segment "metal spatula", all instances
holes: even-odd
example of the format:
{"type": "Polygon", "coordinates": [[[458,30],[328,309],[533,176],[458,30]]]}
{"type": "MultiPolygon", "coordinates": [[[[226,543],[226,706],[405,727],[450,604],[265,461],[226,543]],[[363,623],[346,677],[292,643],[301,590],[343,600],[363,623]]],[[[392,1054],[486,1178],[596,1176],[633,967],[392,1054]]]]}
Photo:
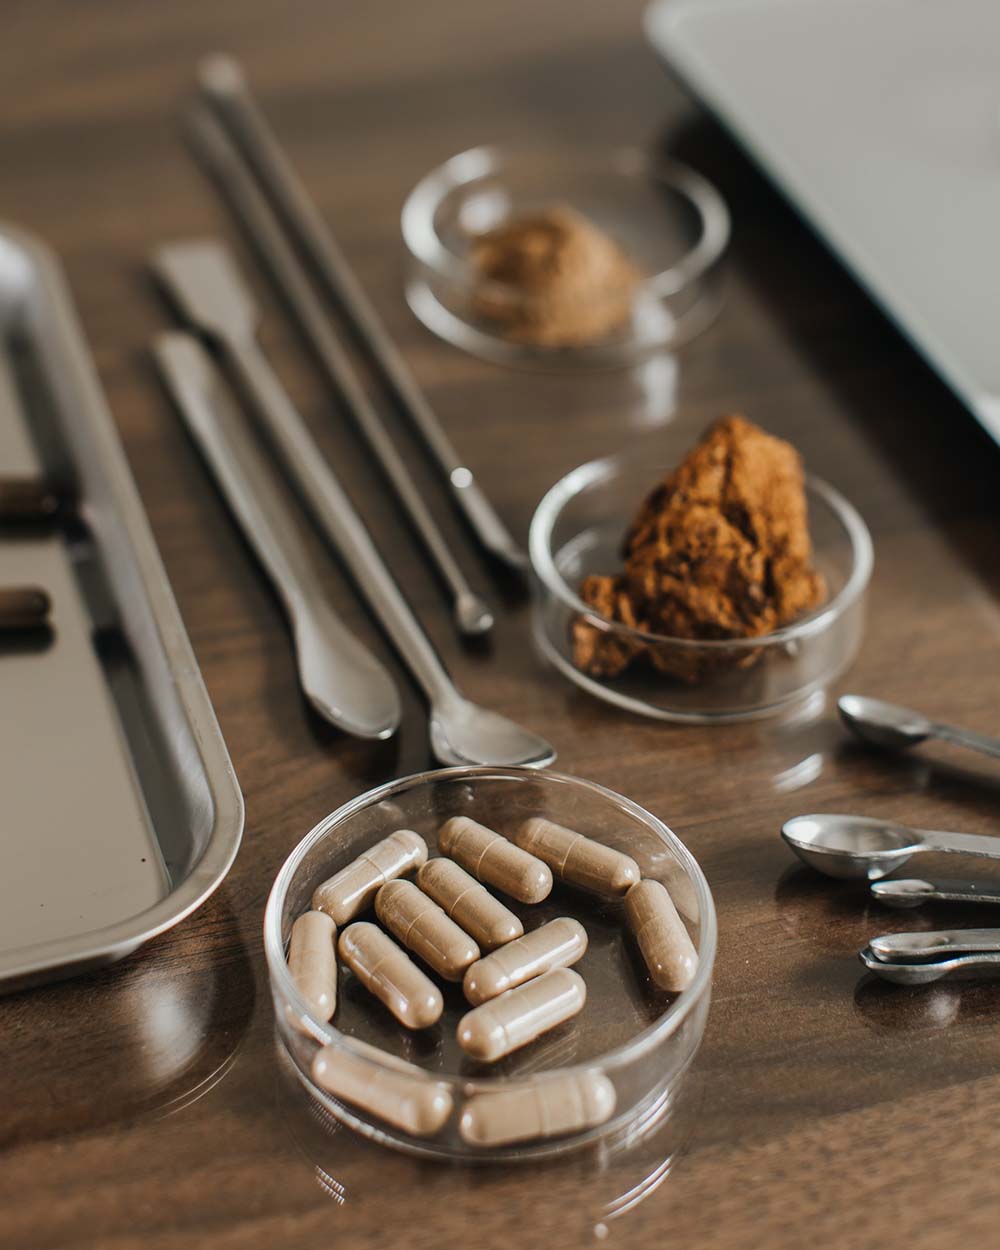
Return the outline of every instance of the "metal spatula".
{"type": "Polygon", "coordinates": [[[390,736],[400,723],[401,709],[397,688],[381,663],[344,625],[324,591],[321,578],[296,527],[296,521],[271,477],[271,470],[207,353],[190,334],[172,333],[159,336],[154,347],[156,361],[180,413],[208,463],[224,496],[279,594],[293,628],[301,687],[314,708],[325,718],[353,736],[381,739],[390,736]]]}

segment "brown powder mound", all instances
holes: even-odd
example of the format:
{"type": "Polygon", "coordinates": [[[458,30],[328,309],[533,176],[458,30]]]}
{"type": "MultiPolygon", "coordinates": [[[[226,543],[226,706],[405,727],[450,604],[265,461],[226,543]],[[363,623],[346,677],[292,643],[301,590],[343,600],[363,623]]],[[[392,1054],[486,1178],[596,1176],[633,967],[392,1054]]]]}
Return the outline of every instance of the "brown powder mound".
{"type": "MultiPolygon", "coordinates": [[[[760,637],[821,604],[826,592],[822,577],[812,566],[801,458],[791,445],[768,434],[738,415],[719,420],[685,459],[645,500],[624,542],[625,569],[620,576],[589,576],[580,587],[581,598],[597,613],[641,631],[688,639],[727,639],[760,637]]],[[[705,653],[692,659],[668,648],[649,647],[610,636],[591,623],[577,618],[572,627],[574,663],[590,675],[615,676],[641,657],[675,676],[694,681],[706,676],[711,665],[705,653]]]]}
{"type": "Polygon", "coordinates": [[[627,321],[640,274],[618,245],[584,217],[568,206],[557,205],[531,215],[515,217],[471,240],[469,260],[484,284],[473,296],[473,314],[492,323],[508,338],[528,344],[549,347],[578,346],[598,341],[627,321]]]}

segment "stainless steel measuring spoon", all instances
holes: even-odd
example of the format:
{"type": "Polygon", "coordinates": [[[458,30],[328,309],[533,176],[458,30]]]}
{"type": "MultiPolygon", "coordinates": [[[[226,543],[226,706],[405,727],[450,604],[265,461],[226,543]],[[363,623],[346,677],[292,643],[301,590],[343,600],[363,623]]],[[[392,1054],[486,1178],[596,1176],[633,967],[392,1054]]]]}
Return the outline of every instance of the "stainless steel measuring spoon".
{"type": "Polygon", "coordinates": [[[837,814],[812,814],[794,817],[783,825],[780,835],[802,861],[824,874],[835,878],[876,880],[899,868],[913,855],[923,852],[949,852],[1000,860],[1000,838],[988,836],[912,828],[893,822],[867,817],[837,814]]]}
{"type": "Polygon", "coordinates": [[[1000,953],[1000,929],[996,928],[949,930],[884,934],[871,939],[868,948],[878,959],[889,963],[924,962],[973,953],[1000,953]]]}
{"type": "Polygon", "coordinates": [[[893,983],[914,986],[929,984],[946,977],[969,978],[1000,976],[1000,952],[974,953],[923,963],[892,963],[880,960],[868,947],[859,951],[859,958],[864,967],[882,979],[893,983]]]}
{"type": "Polygon", "coordinates": [[[904,750],[931,738],[942,740],[994,757],[1000,757],[1000,739],[940,722],[935,722],[918,712],[880,700],[864,696],[847,694],[838,699],[838,708],[843,723],[857,736],[867,742],[885,749],[904,750]]]}
{"type": "Polygon", "coordinates": [[[889,879],[871,882],[870,891],[873,898],[885,905],[900,909],[916,908],[929,901],[967,902],[1000,905],[1000,886],[992,887],[984,883],[945,880],[931,881],[917,878],[889,879]]]}

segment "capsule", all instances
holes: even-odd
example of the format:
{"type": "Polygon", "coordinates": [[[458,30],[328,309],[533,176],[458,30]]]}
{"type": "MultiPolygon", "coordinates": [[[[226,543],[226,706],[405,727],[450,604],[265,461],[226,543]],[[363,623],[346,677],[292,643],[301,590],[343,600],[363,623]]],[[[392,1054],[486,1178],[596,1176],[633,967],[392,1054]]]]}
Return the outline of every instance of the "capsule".
{"type": "Polygon", "coordinates": [[[56,490],[43,479],[34,477],[2,476],[0,480],[0,522],[17,521],[38,522],[48,520],[56,515],[60,507],[60,497],[56,490]]]}
{"type": "Polygon", "coordinates": [[[51,598],[45,590],[34,586],[0,588],[0,629],[18,630],[36,628],[45,624],[51,609],[51,598]]]}
{"type": "Polygon", "coordinates": [[[412,882],[397,880],[383,886],[376,897],[375,908],[377,916],[396,938],[446,980],[460,982],[466,969],[481,956],[478,946],[444,911],[412,882]]]}
{"type": "Polygon", "coordinates": [[[468,1002],[478,1005],[555,968],[569,966],[577,962],[586,951],[588,940],[585,928],[575,919],[563,917],[553,920],[530,933],[508,944],[470,966],[465,973],[463,989],[468,1002]]]}
{"type": "Polygon", "coordinates": [[[414,1136],[428,1136],[438,1131],[451,1114],[453,1102],[448,1086],[430,1079],[417,1068],[368,1046],[363,1046],[365,1054],[357,1055],[340,1046],[329,1045],[319,1050],[314,1057],[311,1068],[312,1078],[319,1087],[339,1098],[365,1110],[414,1136]]]}
{"type": "Polygon", "coordinates": [[[339,927],[345,925],[373,902],[378,890],[387,882],[414,870],[426,862],[428,852],[424,839],[411,830],[399,830],[379,842],[329,879],[316,888],[312,897],[312,908],[328,913],[339,927]]]}
{"type": "Polygon", "coordinates": [[[339,948],[341,956],[365,987],[382,1002],[405,1027],[415,1029],[430,1027],[440,1018],[443,1008],[442,995],[435,985],[383,931],[372,923],[358,922],[351,925],[341,933],[339,948]]]}
{"type": "Polygon", "coordinates": [[[586,986],[582,978],[570,969],[559,967],[471,1010],[459,1022],[457,1032],[459,1044],[474,1059],[492,1062],[528,1043],[577,1014],[584,1006],[586,999],[586,986]]]}
{"type": "Polygon", "coordinates": [[[542,860],[563,880],[582,889],[608,897],[622,897],[640,878],[640,869],[633,859],[609,846],[541,817],[533,817],[524,822],[513,836],[517,845],[542,860]]]}
{"type": "Polygon", "coordinates": [[[450,918],[475,940],[482,949],[492,950],[521,936],[524,931],[520,919],[455,862],[447,858],[437,857],[430,860],[419,869],[416,879],[418,886],[444,910],[450,918]]]}
{"type": "Polygon", "coordinates": [[[478,1146],[495,1146],[521,1141],[542,1139],[584,1130],[605,1123],[613,1114],[616,1104],[616,1091],[611,1081],[602,1072],[588,1071],[540,1080],[534,1084],[506,1091],[473,1095],[463,1109],[459,1124],[460,1135],[468,1144],[478,1146]]]}
{"type": "Polygon", "coordinates": [[[548,897],[552,887],[552,875],[548,866],[534,856],[516,846],[503,836],[468,818],[460,816],[448,819],[438,833],[438,847],[446,855],[456,860],[482,882],[491,884],[524,903],[537,903],[548,897]]]}
{"type": "Polygon", "coordinates": [[[643,880],[630,888],[625,899],[626,916],[652,980],[660,989],[678,992],[688,987],[693,979],[697,965],[697,954],[690,937],[665,887],[656,880],[643,880]]]}
{"type": "Polygon", "coordinates": [[[292,926],[288,954],[289,971],[300,993],[317,1019],[327,1022],[333,1016],[336,1006],[337,973],[336,954],[336,927],[332,919],[325,913],[313,910],[300,915],[292,926]]]}

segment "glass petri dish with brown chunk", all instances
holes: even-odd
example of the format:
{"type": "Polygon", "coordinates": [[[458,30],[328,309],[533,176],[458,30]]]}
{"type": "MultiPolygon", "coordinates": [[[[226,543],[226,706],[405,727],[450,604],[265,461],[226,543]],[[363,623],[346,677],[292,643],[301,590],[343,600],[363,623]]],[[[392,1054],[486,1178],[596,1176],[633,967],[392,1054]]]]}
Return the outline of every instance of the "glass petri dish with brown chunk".
{"type": "Polygon", "coordinates": [[[863,626],[864,598],[873,559],[869,533],[853,507],[829,485],[806,475],[795,449],[738,416],[717,422],[694,448],[680,446],[676,431],[663,438],[667,462],[658,473],[647,452],[583,465],[554,486],[539,506],[532,525],[531,556],[538,579],[534,632],[543,654],[572,681],[609,702],[662,719],[713,721],[764,715],[803,700],[830,683],[855,656],[863,626]]]}

